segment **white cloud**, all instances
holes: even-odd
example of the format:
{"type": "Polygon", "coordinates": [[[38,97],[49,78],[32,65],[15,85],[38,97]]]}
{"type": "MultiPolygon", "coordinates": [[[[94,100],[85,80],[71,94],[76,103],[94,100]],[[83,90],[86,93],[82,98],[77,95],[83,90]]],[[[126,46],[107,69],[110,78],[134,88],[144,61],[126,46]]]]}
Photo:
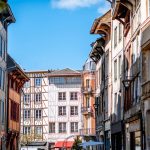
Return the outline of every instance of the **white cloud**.
{"type": "Polygon", "coordinates": [[[52,0],[52,5],[54,8],[67,9],[75,9],[79,7],[90,7],[92,5],[98,4],[99,0],[52,0]]]}
{"type": "Polygon", "coordinates": [[[98,9],[98,13],[103,14],[107,12],[110,8],[110,3],[108,2],[104,2],[103,5],[101,5],[98,9]]]}

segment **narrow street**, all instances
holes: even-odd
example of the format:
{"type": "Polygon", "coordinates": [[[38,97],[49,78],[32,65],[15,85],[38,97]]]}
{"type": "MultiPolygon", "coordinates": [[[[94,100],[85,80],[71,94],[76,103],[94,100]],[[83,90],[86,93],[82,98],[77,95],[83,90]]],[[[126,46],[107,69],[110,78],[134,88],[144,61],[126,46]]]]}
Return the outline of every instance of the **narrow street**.
{"type": "Polygon", "coordinates": [[[150,150],[150,0],[47,0],[0,0],[0,150],[150,150]]]}

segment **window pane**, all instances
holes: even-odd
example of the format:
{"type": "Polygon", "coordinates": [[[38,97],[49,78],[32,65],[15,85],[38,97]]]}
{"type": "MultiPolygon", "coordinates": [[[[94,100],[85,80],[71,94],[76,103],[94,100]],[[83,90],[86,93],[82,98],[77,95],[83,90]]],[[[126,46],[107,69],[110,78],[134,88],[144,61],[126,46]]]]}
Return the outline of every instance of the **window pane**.
{"type": "Polygon", "coordinates": [[[41,78],[35,78],[35,86],[41,86],[41,78]]]}

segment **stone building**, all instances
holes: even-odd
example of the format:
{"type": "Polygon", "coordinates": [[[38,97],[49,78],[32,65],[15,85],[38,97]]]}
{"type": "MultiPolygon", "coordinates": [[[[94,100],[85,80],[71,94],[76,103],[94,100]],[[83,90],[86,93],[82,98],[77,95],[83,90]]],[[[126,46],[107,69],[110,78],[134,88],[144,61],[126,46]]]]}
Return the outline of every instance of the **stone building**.
{"type": "Polygon", "coordinates": [[[7,37],[8,25],[15,22],[15,19],[11,10],[11,9],[6,0],[1,0],[0,3],[1,10],[0,13],[0,115],[0,148],[1,150],[5,150],[6,148],[6,127],[7,121],[6,116],[8,115],[4,113],[7,112],[7,106],[6,108],[7,98],[7,71],[6,67],[7,55],[7,42],[8,44],[7,37]]]}
{"type": "Polygon", "coordinates": [[[82,117],[82,129],[80,130],[80,134],[84,139],[84,140],[88,139],[92,139],[94,140],[96,136],[95,129],[95,110],[94,106],[95,100],[95,75],[96,65],[94,61],[92,59],[88,58],[83,67],[82,80],[82,105],[81,109],[82,117]]]}
{"type": "Polygon", "coordinates": [[[81,118],[81,88],[82,82],[81,78],[82,72],[80,71],[72,70],[68,68],[65,69],[53,71],[48,74],[48,110],[49,108],[48,115],[48,122],[49,126],[48,141],[51,149],[52,148],[58,149],[63,148],[71,148],[73,144],[74,140],[75,137],[81,133],[79,132],[82,127],[81,118]]]}

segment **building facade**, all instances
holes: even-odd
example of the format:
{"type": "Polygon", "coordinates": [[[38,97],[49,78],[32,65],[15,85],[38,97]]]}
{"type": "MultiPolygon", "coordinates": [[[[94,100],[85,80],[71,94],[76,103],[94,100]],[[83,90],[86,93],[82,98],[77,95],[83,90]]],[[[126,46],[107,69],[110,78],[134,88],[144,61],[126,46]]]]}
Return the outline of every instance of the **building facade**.
{"type": "Polygon", "coordinates": [[[129,150],[136,149],[138,148],[143,150],[144,148],[144,138],[142,112],[141,90],[141,64],[140,66],[141,60],[141,52],[140,45],[141,33],[140,29],[141,21],[141,3],[144,1],[136,0],[129,1],[131,0],[123,2],[119,1],[121,2],[114,1],[112,6],[113,6],[112,10],[113,9],[112,13],[113,19],[117,20],[124,25],[123,32],[124,41],[123,50],[123,63],[124,61],[122,77],[123,87],[122,93],[124,96],[124,112],[123,116],[124,120],[124,139],[125,143],[124,145],[124,149],[129,150]],[[124,12],[122,12],[122,9],[124,9],[124,12]]]}
{"type": "Polygon", "coordinates": [[[142,82],[141,80],[142,88],[142,93],[143,111],[143,115],[144,125],[143,130],[145,130],[145,149],[148,150],[150,149],[150,127],[149,129],[150,123],[150,66],[149,68],[150,64],[150,34],[149,36],[150,28],[150,11],[149,7],[150,5],[150,1],[148,0],[144,0],[146,1],[141,1],[141,45],[142,63],[142,82]]]}
{"type": "Polygon", "coordinates": [[[6,108],[7,98],[7,71],[6,67],[7,55],[7,42],[8,44],[7,37],[7,31],[8,25],[16,21],[11,10],[8,4],[5,0],[1,0],[0,4],[4,7],[1,8],[0,15],[0,115],[0,149],[3,150],[1,149],[5,150],[6,148],[6,125],[7,121],[5,112],[7,112],[7,106],[6,108]]]}
{"type": "Polygon", "coordinates": [[[96,125],[96,132],[97,138],[98,140],[103,142],[104,144],[99,147],[103,149],[109,150],[111,141],[110,139],[111,135],[110,129],[110,125],[111,105],[111,98],[112,100],[111,93],[111,66],[111,17],[111,12],[109,9],[109,11],[99,18],[95,20],[92,26],[90,33],[93,34],[100,34],[100,38],[95,41],[92,45],[92,50],[90,54],[90,58],[96,63],[96,84],[95,103],[96,125]]]}
{"type": "Polygon", "coordinates": [[[7,135],[6,140],[7,138],[6,149],[9,150],[19,150],[20,132],[20,119],[21,101],[21,91],[24,84],[24,83],[28,81],[29,79],[25,74],[18,64],[8,55],[7,56],[7,65],[8,77],[7,98],[6,106],[7,110],[6,120],[6,129],[7,135]]]}
{"type": "Polygon", "coordinates": [[[46,150],[48,146],[47,142],[48,138],[48,79],[47,77],[48,71],[37,71],[33,72],[26,72],[26,74],[29,78],[30,79],[24,86],[22,94],[21,105],[21,149],[26,150],[30,150],[40,148],[44,150],[46,150]]]}
{"type": "Polygon", "coordinates": [[[96,66],[95,62],[92,59],[88,58],[83,67],[82,80],[82,105],[81,109],[82,115],[82,129],[80,131],[80,135],[85,138],[83,139],[85,140],[89,138],[90,139],[95,139],[96,135],[95,130],[95,111],[94,107],[95,101],[95,74],[96,66]]]}
{"type": "Polygon", "coordinates": [[[111,40],[112,38],[112,56],[111,66],[110,66],[112,69],[112,93],[111,118],[111,128],[112,146],[112,150],[121,150],[123,147],[123,109],[124,103],[123,103],[122,86],[122,80],[123,62],[123,26],[120,22],[116,20],[112,20],[112,32],[111,40]]]}
{"type": "Polygon", "coordinates": [[[48,74],[49,85],[48,86],[48,105],[49,111],[48,116],[49,128],[48,141],[51,149],[52,148],[58,149],[63,148],[71,148],[73,144],[74,140],[75,137],[80,134],[79,131],[82,127],[81,118],[81,101],[82,103],[81,96],[81,72],[79,71],[72,70],[68,68],[66,68],[66,69],[54,71],[48,74]]]}

